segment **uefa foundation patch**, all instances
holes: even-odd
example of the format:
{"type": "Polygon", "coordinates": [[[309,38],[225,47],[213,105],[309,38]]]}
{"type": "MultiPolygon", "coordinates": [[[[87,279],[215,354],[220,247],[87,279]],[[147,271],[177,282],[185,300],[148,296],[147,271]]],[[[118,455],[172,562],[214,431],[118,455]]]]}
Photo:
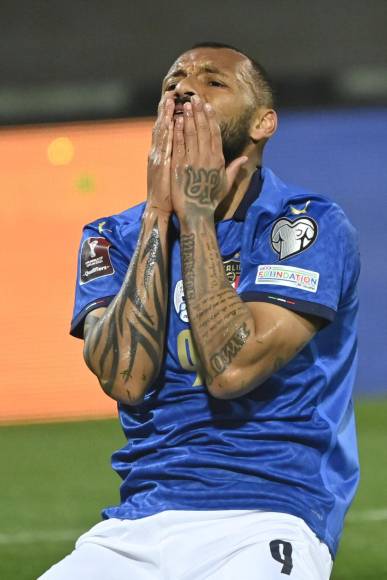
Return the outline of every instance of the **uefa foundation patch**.
{"type": "Polygon", "coordinates": [[[255,283],[258,284],[286,286],[287,287],[295,288],[315,293],[317,291],[319,280],[319,273],[312,271],[294,267],[277,265],[260,265],[258,268],[255,283]]]}

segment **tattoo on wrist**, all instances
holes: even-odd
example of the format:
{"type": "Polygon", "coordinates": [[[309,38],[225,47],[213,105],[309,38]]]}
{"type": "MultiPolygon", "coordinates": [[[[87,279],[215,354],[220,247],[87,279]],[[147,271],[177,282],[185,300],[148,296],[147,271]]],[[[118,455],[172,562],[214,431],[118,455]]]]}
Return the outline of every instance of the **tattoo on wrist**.
{"type": "Polygon", "coordinates": [[[203,168],[195,169],[191,166],[188,166],[185,171],[185,193],[187,197],[198,202],[203,205],[210,205],[216,197],[220,190],[221,186],[221,171],[214,169],[207,170],[203,168]]]}

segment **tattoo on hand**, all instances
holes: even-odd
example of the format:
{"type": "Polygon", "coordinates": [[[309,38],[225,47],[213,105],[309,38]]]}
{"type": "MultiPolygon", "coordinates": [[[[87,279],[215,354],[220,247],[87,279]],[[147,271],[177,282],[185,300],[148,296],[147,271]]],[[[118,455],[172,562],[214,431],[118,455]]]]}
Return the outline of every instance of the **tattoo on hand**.
{"type": "Polygon", "coordinates": [[[188,198],[198,201],[203,205],[210,205],[216,197],[220,190],[221,186],[221,171],[214,169],[207,170],[203,168],[195,169],[191,166],[188,166],[185,171],[186,175],[185,184],[185,193],[188,198]]]}

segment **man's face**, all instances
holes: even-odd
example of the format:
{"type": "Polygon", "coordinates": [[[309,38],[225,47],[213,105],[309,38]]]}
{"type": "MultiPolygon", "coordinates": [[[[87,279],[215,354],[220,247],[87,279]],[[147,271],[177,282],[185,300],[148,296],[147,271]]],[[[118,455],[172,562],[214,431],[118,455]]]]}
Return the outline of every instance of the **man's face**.
{"type": "Polygon", "coordinates": [[[198,48],[186,52],[176,60],[167,74],[163,82],[163,94],[175,99],[175,114],[182,114],[183,103],[196,93],[205,102],[209,102],[213,108],[220,126],[222,136],[224,157],[227,164],[240,155],[250,140],[249,130],[257,106],[255,101],[250,72],[250,64],[247,58],[234,50],[219,48],[198,48]]]}

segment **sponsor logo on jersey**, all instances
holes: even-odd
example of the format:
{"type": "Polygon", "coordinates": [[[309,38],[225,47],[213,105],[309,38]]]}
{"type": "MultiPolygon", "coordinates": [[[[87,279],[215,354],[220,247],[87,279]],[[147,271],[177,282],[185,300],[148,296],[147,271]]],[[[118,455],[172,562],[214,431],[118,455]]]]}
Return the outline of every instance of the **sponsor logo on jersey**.
{"type": "Polygon", "coordinates": [[[110,242],[104,238],[100,237],[90,237],[83,241],[81,252],[81,260],[80,283],[82,285],[101,277],[114,274],[114,269],[111,261],[109,252],[110,242]]]}
{"type": "Polygon", "coordinates": [[[316,239],[318,231],[317,224],[312,218],[306,217],[302,217],[292,221],[287,218],[281,218],[275,222],[271,232],[271,242],[274,252],[278,254],[280,260],[301,253],[311,246],[316,239]]]}
{"type": "Polygon", "coordinates": [[[287,286],[288,287],[295,288],[315,293],[317,291],[319,280],[319,273],[312,271],[299,268],[279,265],[260,265],[258,268],[255,283],[258,284],[287,286]]]}
{"type": "Polygon", "coordinates": [[[230,259],[223,262],[225,272],[228,279],[235,290],[238,287],[240,278],[240,258],[239,254],[237,254],[230,259]]]}

